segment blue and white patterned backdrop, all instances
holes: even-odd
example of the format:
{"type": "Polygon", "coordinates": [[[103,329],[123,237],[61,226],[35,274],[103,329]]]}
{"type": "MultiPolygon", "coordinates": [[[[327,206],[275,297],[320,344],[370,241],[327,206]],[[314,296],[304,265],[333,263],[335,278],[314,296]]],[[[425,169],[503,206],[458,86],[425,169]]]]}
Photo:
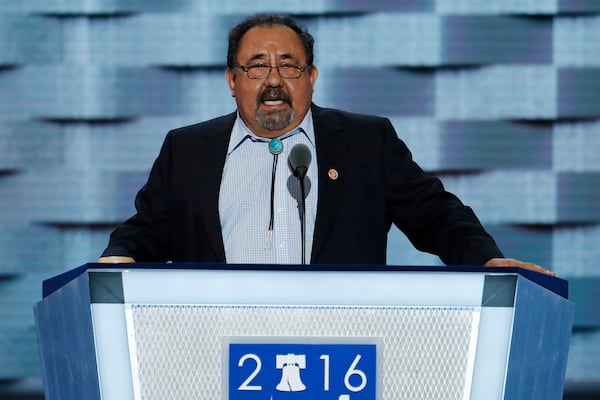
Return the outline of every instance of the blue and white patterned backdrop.
{"type": "MultiPolygon", "coordinates": [[[[600,388],[600,203],[600,0],[269,0],[256,3],[243,0],[200,1],[186,0],[11,0],[0,2],[0,388],[15,379],[36,378],[40,375],[31,307],[41,296],[41,280],[95,259],[104,248],[111,228],[133,212],[133,196],[143,183],[168,129],[214,117],[235,109],[224,78],[227,33],[231,26],[248,14],[260,11],[290,12],[306,25],[316,38],[315,61],[320,71],[314,100],[318,105],[388,116],[423,168],[441,176],[447,187],[474,208],[507,255],[545,265],[571,281],[571,297],[578,305],[567,376],[569,389],[600,388]]],[[[436,257],[416,252],[399,232],[390,233],[389,264],[440,264],[436,257]]]]}

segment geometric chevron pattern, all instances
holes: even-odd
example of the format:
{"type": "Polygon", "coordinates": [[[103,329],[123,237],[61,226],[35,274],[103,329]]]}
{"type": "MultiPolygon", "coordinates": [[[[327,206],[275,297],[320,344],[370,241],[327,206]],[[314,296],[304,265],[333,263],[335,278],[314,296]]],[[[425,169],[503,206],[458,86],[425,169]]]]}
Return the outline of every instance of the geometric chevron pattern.
{"type": "MultiPolygon", "coordinates": [[[[316,36],[315,63],[320,69],[314,99],[318,105],[389,117],[423,168],[440,176],[449,190],[471,205],[507,255],[540,263],[571,280],[571,295],[578,305],[567,376],[569,389],[588,384],[600,388],[600,235],[600,2],[596,0],[376,0],[368,2],[357,0],[269,0],[260,2],[260,11],[292,13],[316,36]]],[[[241,0],[202,1],[118,0],[95,2],[80,0],[24,0],[0,2],[0,380],[39,376],[31,306],[40,296],[41,279],[98,258],[114,225],[133,213],[133,197],[144,181],[167,130],[233,111],[234,107],[224,77],[227,30],[246,15],[258,11],[255,3],[241,0]]],[[[417,252],[398,231],[390,232],[388,263],[404,265],[440,264],[435,257],[417,252]]]]}

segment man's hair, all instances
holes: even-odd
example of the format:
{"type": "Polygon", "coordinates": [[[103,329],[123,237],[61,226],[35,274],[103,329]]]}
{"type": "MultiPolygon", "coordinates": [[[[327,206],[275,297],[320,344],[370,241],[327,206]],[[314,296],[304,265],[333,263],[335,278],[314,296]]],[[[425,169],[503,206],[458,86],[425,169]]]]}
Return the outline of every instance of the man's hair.
{"type": "Polygon", "coordinates": [[[257,26],[268,27],[284,26],[289,28],[296,32],[304,47],[306,55],[307,65],[312,66],[314,58],[313,48],[314,44],[314,38],[306,29],[300,25],[290,16],[284,15],[263,13],[250,16],[231,29],[229,33],[227,60],[227,67],[232,68],[237,62],[237,58],[240,42],[245,33],[252,28],[257,26]]]}

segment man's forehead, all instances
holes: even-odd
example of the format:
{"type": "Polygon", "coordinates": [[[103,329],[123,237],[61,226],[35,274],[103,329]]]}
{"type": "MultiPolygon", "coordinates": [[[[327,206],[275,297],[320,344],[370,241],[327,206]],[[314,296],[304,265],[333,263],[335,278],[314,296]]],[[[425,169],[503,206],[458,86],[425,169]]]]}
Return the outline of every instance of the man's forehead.
{"type": "Polygon", "coordinates": [[[238,55],[247,60],[265,59],[269,58],[274,54],[280,59],[291,59],[300,60],[305,57],[305,49],[297,33],[285,26],[259,26],[250,29],[244,35],[241,40],[238,55]]]}

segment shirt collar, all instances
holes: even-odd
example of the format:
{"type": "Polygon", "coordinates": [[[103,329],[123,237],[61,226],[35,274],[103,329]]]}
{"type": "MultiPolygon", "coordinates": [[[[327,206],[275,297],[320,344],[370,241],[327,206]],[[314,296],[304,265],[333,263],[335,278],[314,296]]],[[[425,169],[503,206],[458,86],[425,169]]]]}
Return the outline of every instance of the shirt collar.
{"type": "MultiPolygon", "coordinates": [[[[227,155],[229,155],[239,147],[247,140],[251,140],[253,142],[269,142],[270,139],[257,136],[247,126],[238,113],[231,133],[227,155]]],[[[309,109],[299,126],[290,131],[287,132],[278,138],[282,139],[295,134],[297,130],[303,133],[310,143],[311,147],[315,148],[314,128],[313,126],[312,111],[309,109]]]]}

